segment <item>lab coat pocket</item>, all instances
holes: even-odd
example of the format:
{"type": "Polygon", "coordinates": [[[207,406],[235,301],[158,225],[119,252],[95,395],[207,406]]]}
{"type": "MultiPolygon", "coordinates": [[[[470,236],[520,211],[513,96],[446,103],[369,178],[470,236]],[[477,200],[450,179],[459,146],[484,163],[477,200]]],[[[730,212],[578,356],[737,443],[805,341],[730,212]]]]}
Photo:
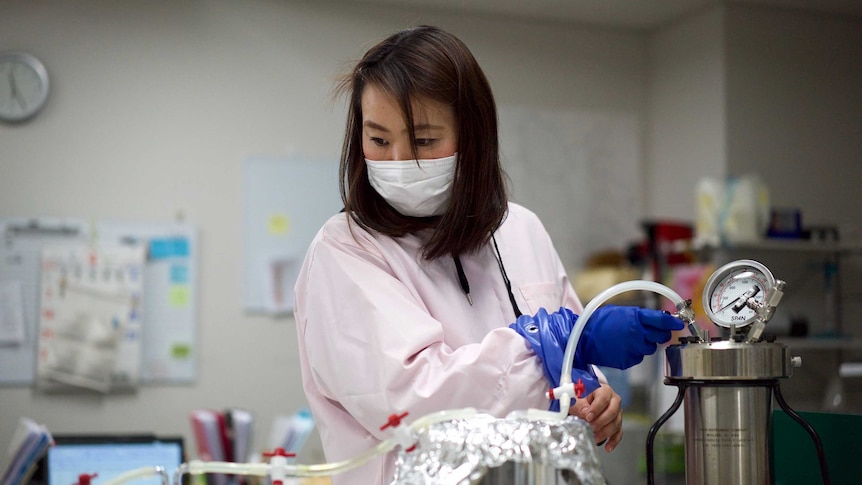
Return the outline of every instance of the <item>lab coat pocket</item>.
{"type": "Polygon", "coordinates": [[[531,315],[535,315],[539,308],[544,308],[549,312],[558,311],[562,303],[562,291],[559,285],[552,283],[535,283],[519,286],[521,294],[526,301],[531,315]]]}

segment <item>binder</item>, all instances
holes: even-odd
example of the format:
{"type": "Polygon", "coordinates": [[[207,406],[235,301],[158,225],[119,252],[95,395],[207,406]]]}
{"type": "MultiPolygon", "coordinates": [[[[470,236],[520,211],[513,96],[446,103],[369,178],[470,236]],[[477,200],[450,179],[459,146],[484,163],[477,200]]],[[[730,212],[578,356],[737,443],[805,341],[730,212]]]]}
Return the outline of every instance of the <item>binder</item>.
{"type": "Polygon", "coordinates": [[[12,456],[12,460],[0,479],[0,485],[15,485],[29,482],[29,478],[35,470],[37,462],[53,443],[53,439],[49,431],[44,427],[27,418],[21,418],[9,447],[9,455],[12,456]]]}
{"type": "Polygon", "coordinates": [[[245,463],[249,461],[251,452],[251,446],[253,442],[253,429],[254,419],[252,414],[247,410],[236,408],[230,408],[225,411],[225,419],[227,426],[229,440],[231,444],[233,461],[240,463],[245,463]]]}
{"type": "MultiPolygon", "coordinates": [[[[225,446],[225,441],[223,437],[226,433],[223,416],[217,411],[206,409],[197,409],[190,412],[190,419],[199,457],[203,461],[228,461],[225,446]]],[[[227,476],[223,474],[212,474],[212,484],[217,485],[228,485],[227,476]]]]}

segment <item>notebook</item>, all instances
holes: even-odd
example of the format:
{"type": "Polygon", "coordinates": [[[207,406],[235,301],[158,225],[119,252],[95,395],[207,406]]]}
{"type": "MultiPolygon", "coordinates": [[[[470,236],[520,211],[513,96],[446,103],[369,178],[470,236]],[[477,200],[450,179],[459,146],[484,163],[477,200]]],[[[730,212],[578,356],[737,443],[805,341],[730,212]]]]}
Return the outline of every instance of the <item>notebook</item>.
{"type": "MultiPolygon", "coordinates": [[[[40,467],[44,472],[44,483],[48,485],[69,485],[78,483],[78,475],[98,473],[96,484],[132,470],[144,467],[161,466],[167,472],[169,479],[173,480],[174,472],[184,460],[184,445],[182,437],[157,437],[149,435],[54,435],[54,446],[50,447],[40,467]]],[[[150,478],[135,480],[135,485],[162,485],[162,480],[157,474],[150,478]]]]}

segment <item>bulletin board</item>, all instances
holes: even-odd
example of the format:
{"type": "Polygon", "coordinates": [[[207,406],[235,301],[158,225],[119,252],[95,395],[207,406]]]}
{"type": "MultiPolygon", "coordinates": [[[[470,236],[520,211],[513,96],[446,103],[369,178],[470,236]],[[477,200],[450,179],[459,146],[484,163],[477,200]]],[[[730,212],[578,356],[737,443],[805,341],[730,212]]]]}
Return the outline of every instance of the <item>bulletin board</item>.
{"type": "Polygon", "coordinates": [[[338,160],[316,159],[307,157],[261,156],[245,159],[243,179],[243,211],[244,264],[243,295],[244,309],[249,312],[275,315],[293,312],[295,282],[309,244],[323,224],[343,208],[338,187],[338,160]]]}
{"type": "Polygon", "coordinates": [[[145,247],[141,315],[140,353],[120,354],[122,367],[139,366],[138,383],[190,383],[196,378],[197,262],[197,235],[194,227],[187,224],[92,222],[43,218],[0,218],[0,336],[0,385],[33,385],[36,376],[44,253],[46,249],[53,250],[86,247],[98,248],[115,247],[119,245],[139,245],[145,247]]]}

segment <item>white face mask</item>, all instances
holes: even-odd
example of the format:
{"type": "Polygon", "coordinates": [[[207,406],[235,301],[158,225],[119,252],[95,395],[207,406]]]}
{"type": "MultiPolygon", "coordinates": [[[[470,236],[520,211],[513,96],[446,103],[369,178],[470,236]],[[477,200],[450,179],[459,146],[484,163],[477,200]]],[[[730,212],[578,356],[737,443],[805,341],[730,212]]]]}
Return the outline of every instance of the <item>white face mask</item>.
{"type": "Polygon", "coordinates": [[[457,157],[457,153],[449,157],[433,159],[396,161],[374,161],[366,159],[369,183],[390,205],[403,215],[417,217],[424,217],[442,214],[450,198],[451,186],[454,176],[457,157]]]}

